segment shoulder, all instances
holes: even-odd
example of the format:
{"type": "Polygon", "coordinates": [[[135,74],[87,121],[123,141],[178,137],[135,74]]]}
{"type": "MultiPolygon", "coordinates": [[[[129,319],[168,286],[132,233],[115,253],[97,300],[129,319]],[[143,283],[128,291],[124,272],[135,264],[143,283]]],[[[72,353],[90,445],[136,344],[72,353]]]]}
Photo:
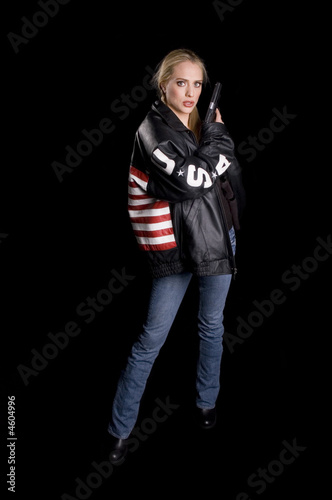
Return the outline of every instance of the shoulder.
{"type": "Polygon", "coordinates": [[[180,140],[181,136],[178,132],[182,132],[185,128],[170,108],[169,108],[164,104],[159,101],[153,104],[150,110],[138,128],[136,135],[137,140],[143,143],[147,149],[154,149],[159,144],[166,141],[171,141],[176,143],[180,140]],[[181,126],[179,126],[177,122],[180,122],[181,126]]]}
{"type": "Polygon", "coordinates": [[[152,107],[150,111],[149,111],[137,130],[138,134],[145,134],[156,128],[163,127],[166,125],[161,115],[152,107]]]}
{"type": "Polygon", "coordinates": [[[176,132],[185,132],[188,130],[178,117],[176,115],[167,105],[160,101],[155,101],[152,106],[146,117],[141,124],[138,130],[143,130],[150,127],[159,127],[165,130],[170,129],[176,132]]]}

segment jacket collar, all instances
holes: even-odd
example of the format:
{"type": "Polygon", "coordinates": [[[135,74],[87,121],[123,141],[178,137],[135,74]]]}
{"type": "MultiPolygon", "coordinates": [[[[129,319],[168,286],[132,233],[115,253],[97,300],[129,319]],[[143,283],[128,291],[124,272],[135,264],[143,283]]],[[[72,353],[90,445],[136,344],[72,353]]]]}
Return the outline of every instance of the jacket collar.
{"type": "Polygon", "coordinates": [[[154,102],[152,106],[152,110],[158,113],[167,123],[170,126],[177,131],[188,131],[188,129],[181,121],[173,111],[166,105],[161,101],[159,100],[154,102]]]}

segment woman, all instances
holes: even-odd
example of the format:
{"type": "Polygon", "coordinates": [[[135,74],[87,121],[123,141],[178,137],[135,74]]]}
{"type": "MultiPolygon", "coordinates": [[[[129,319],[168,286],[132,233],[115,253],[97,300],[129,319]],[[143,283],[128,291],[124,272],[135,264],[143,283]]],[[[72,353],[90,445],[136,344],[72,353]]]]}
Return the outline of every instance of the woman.
{"type": "Polygon", "coordinates": [[[196,405],[201,427],[210,428],[216,424],[215,404],[218,396],[223,329],[223,311],[232,276],[235,271],[235,235],[234,226],[238,228],[236,200],[241,209],[243,196],[240,178],[240,169],[234,156],[234,145],[217,109],[214,123],[201,123],[196,106],[207,77],[203,61],[192,51],[181,49],[170,52],[161,63],[154,79],[160,100],[155,103],[136,133],[129,177],[128,204],[132,225],[139,247],[147,255],[153,279],[147,318],[140,336],[133,346],[125,369],[121,375],[114,400],[108,431],[111,436],[111,462],[117,464],[123,460],[127,452],[126,441],[136,422],[141,398],[153,364],[167,336],[192,276],[197,276],[199,291],[198,332],[200,337],[196,387],[197,392],[196,405]],[[230,183],[225,179],[226,172],[230,183]]]}

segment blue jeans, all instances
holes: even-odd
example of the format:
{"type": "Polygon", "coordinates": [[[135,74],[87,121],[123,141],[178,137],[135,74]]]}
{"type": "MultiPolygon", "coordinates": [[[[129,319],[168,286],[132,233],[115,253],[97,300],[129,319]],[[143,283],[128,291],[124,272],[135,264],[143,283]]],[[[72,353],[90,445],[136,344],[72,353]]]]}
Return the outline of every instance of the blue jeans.
{"type": "MultiPolygon", "coordinates": [[[[140,402],[152,367],[166,339],[192,277],[192,273],[182,273],[153,280],[146,322],[143,326],[143,331],[133,346],[125,368],[120,377],[112,408],[112,415],[108,430],[115,437],[125,439],[129,436],[137,420],[140,402]]],[[[220,366],[223,348],[222,339],[224,330],[223,323],[223,311],[231,280],[231,275],[198,277],[199,295],[198,322],[199,348],[196,382],[196,406],[200,408],[214,408],[220,387],[220,366]]],[[[233,250],[235,254],[235,233],[232,227],[230,235],[233,250]]]]}

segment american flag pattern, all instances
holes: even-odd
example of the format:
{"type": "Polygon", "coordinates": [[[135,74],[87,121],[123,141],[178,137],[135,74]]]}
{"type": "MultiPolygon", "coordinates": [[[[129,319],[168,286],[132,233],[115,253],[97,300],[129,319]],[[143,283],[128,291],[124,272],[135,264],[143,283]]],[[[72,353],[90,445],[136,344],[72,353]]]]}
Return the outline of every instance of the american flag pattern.
{"type": "Polygon", "coordinates": [[[149,176],[132,166],[130,166],[128,185],[128,210],[134,232],[140,249],[147,251],[160,251],[175,248],[177,245],[175,240],[169,204],[168,202],[155,199],[147,194],[147,187],[149,176]]]}

